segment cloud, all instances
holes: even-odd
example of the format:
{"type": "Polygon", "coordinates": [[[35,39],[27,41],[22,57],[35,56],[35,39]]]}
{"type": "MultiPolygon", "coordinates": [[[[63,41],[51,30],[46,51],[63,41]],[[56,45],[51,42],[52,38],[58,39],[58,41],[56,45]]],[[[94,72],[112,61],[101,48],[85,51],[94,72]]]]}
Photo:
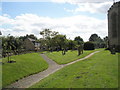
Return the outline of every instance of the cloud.
{"type": "MultiPolygon", "coordinates": [[[[111,0],[49,0],[55,3],[69,3],[73,4],[84,3],[99,3],[110,2],[114,2],[111,0]]],[[[119,1],[120,1],[120,0],[116,0],[116,2],[119,1]]]]}
{"type": "Polygon", "coordinates": [[[68,38],[74,39],[74,37],[79,36],[80,36],[86,41],[88,40],[91,34],[96,33],[100,35],[101,37],[105,37],[107,34],[107,19],[103,20],[102,20],[87,16],[79,15],[69,17],[57,18],[44,17],[33,14],[23,14],[16,17],[12,19],[10,17],[4,16],[0,16],[0,22],[2,21],[1,25],[9,25],[12,27],[8,27],[6,28],[2,27],[1,29],[4,35],[8,35],[10,33],[11,35],[18,36],[22,36],[28,34],[34,34],[38,37],[42,37],[39,34],[39,32],[43,30],[44,28],[48,28],[54,31],[57,31],[61,33],[61,34],[65,34],[67,37],[68,38]]]}
{"type": "Polygon", "coordinates": [[[3,14],[3,16],[0,16],[0,25],[7,24],[13,24],[14,22],[14,20],[9,18],[11,17],[10,16],[6,14],[3,14]]]}
{"type": "MultiPolygon", "coordinates": [[[[91,2],[89,3],[94,2],[108,2],[112,0],[2,0],[2,2],[48,2],[61,3],[82,3],[91,2]]],[[[120,0],[115,0],[118,1],[120,0]]]]}
{"type": "Polygon", "coordinates": [[[0,5],[0,12],[2,12],[2,9],[0,5]]]}
{"type": "Polygon", "coordinates": [[[79,12],[84,12],[97,13],[107,13],[108,10],[113,3],[111,2],[103,2],[101,3],[77,3],[76,6],[77,4],[77,8],[71,10],[69,9],[63,8],[68,12],[76,13],[79,12]]]}

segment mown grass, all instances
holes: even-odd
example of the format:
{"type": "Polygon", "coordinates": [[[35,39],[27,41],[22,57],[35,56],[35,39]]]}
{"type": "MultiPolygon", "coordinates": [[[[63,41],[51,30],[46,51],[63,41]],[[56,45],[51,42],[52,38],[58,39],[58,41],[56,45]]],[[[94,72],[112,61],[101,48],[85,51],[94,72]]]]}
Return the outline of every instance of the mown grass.
{"type": "Polygon", "coordinates": [[[46,55],[57,63],[60,64],[65,64],[73,61],[84,57],[93,52],[97,50],[101,50],[102,49],[96,49],[96,50],[92,50],[84,51],[84,53],[79,56],[78,55],[78,51],[77,50],[71,51],[69,49],[68,53],[67,51],[65,55],[62,55],[62,51],[56,52],[54,52],[50,53],[52,52],[46,53],[46,55]]]}
{"type": "Polygon", "coordinates": [[[41,54],[35,53],[28,53],[30,54],[25,54],[21,55],[11,56],[11,59],[17,61],[14,63],[7,63],[7,58],[3,58],[3,60],[1,60],[5,63],[2,65],[2,81],[3,87],[4,87],[22,78],[26,76],[28,76],[35,73],[42,71],[48,68],[48,65],[46,61],[44,61],[44,59],[39,55],[41,54]]]}
{"type": "Polygon", "coordinates": [[[102,51],[98,53],[97,53],[91,57],[85,60],[77,62],[77,63],[67,66],[56,72],[47,77],[31,87],[32,88],[117,88],[118,86],[118,54],[114,55],[111,55],[109,51],[102,51]]]}

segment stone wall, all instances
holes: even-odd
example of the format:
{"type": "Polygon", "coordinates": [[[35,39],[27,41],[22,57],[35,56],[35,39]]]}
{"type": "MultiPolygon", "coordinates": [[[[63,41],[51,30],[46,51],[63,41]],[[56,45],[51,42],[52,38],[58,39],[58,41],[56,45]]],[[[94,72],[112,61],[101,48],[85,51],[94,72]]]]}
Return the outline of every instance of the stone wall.
{"type": "Polygon", "coordinates": [[[110,48],[115,47],[116,51],[119,51],[120,53],[120,34],[119,36],[120,32],[120,2],[115,2],[117,3],[114,3],[108,11],[108,32],[109,46],[110,48]]]}

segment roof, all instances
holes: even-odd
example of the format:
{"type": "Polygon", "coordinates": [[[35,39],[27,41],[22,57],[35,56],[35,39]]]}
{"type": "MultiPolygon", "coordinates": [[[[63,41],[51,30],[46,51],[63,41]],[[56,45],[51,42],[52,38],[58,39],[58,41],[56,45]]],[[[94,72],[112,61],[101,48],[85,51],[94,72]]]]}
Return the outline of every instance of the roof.
{"type": "Polygon", "coordinates": [[[34,39],[28,38],[30,41],[36,41],[34,39]]]}

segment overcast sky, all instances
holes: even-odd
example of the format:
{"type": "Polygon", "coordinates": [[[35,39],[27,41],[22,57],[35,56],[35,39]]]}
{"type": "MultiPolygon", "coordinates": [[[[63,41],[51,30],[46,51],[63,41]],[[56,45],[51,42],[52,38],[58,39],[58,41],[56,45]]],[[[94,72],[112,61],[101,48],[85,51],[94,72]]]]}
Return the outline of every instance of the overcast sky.
{"type": "Polygon", "coordinates": [[[107,19],[107,11],[113,3],[113,1],[111,0],[66,0],[44,0],[37,1],[39,0],[34,0],[34,2],[31,0],[23,0],[23,2],[19,2],[22,1],[22,0],[15,2],[15,0],[11,0],[11,2],[7,2],[10,0],[3,0],[1,4],[0,2],[1,7],[0,8],[0,18],[0,30],[1,30],[3,35],[7,35],[10,34],[16,36],[23,36],[27,34],[33,34],[40,38],[39,32],[43,30],[44,28],[48,28],[52,30],[53,31],[57,31],[61,33],[59,34],[64,34],[68,37],[66,38],[74,39],[74,37],[79,36],[80,36],[86,41],[89,39],[90,35],[95,33],[102,37],[102,38],[106,36],[107,36],[108,32],[107,19]]]}

